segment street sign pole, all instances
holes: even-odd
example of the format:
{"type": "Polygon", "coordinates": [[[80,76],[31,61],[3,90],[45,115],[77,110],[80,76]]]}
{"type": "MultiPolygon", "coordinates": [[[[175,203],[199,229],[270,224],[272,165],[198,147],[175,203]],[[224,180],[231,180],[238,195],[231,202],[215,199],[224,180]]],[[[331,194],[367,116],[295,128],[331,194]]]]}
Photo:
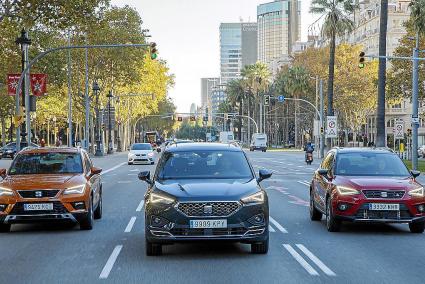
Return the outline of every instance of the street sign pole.
{"type": "Polygon", "coordinates": [[[417,32],[416,39],[416,45],[413,51],[413,58],[417,58],[413,60],[412,88],[413,86],[412,93],[412,107],[413,109],[412,116],[412,169],[417,171],[418,165],[418,159],[417,155],[413,153],[416,153],[418,146],[418,125],[419,127],[418,118],[418,98],[419,84],[418,80],[419,64],[419,60],[417,59],[419,55],[419,35],[417,32]]]}

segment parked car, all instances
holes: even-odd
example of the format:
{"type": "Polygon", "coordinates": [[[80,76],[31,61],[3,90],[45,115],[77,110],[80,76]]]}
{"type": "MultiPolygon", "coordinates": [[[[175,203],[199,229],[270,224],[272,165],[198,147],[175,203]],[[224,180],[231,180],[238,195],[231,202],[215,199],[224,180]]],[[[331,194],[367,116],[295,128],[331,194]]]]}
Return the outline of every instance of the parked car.
{"type": "Polygon", "coordinates": [[[145,231],[146,255],[158,255],[162,253],[162,246],[178,242],[218,240],[240,242],[251,244],[251,252],[264,254],[268,252],[269,238],[269,208],[267,194],[260,185],[261,181],[271,176],[271,171],[261,170],[257,179],[251,165],[242,149],[233,145],[214,143],[187,143],[168,147],[164,152],[158,164],[155,174],[151,179],[149,171],[141,172],[138,178],[148,183],[148,189],[145,198],[145,231]]]}
{"type": "Polygon", "coordinates": [[[418,152],[418,157],[422,157],[425,158],[425,145],[423,145],[419,147],[418,152]]]}
{"type": "Polygon", "coordinates": [[[75,148],[39,148],[20,151],[16,156],[9,169],[0,169],[0,175],[3,180],[0,183],[0,232],[9,232],[12,224],[19,223],[68,221],[79,223],[81,230],[89,230],[93,229],[94,219],[102,218],[102,185],[100,175],[102,169],[94,167],[88,155],[84,150],[75,148]]]}
{"type": "Polygon", "coordinates": [[[310,185],[310,219],[318,222],[325,214],[327,230],[332,232],[339,231],[343,221],[366,223],[408,223],[411,233],[423,233],[425,226],[425,202],[424,187],[415,180],[421,172],[409,171],[400,158],[394,152],[384,149],[362,148],[350,148],[340,149],[336,148],[329,152],[316,172],[310,185]]]}
{"type": "MultiPolygon", "coordinates": [[[[12,143],[8,143],[6,146],[2,147],[2,149],[0,152],[1,154],[1,158],[9,158],[13,159],[16,154],[16,142],[10,142],[12,143]]],[[[28,147],[28,143],[26,142],[21,142],[20,145],[20,150],[24,149],[24,148],[28,147]]],[[[32,143],[30,143],[30,147],[34,147],[35,148],[40,147],[36,144],[32,143]]]]}
{"type": "Polygon", "coordinates": [[[154,152],[155,150],[150,143],[134,143],[130,148],[130,150],[128,154],[128,165],[137,164],[135,163],[143,164],[147,164],[154,165],[154,152]]]}

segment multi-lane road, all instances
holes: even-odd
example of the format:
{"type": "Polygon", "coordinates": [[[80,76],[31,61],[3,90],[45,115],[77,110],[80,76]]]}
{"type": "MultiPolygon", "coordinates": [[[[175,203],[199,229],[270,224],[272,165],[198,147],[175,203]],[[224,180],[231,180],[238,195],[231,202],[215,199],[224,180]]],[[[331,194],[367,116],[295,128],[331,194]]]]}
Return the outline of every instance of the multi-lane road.
{"type": "MultiPolygon", "coordinates": [[[[247,152],[255,169],[265,168],[273,170],[273,177],[262,183],[269,195],[270,207],[270,247],[268,255],[251,255],[249,245],[220,243],[182,244],[164,247],[164,255],[159,257],[145,257],[144,237],[143,196],[147,186],[136,178],[140,170],[153,170],[155,166],[127,166],[125,153],[102,158],[94,159],[95,164],[103,168],[103,184],[104,212],[103,219],[96,221],[93,231],[79,231],[78,226],[60,225],[13,225],[11,233],[0,234],[0,283],[91,283],[100,282],[123,283],[361,283],[425,283],[425,234],[411,234],[407,225],[366,225],[346,224],[340,233],[328,233],[323,222],[310,222],[308,208],[309,195],[308,185],[314,171],[319,165],[317,158],[311,167],[304,164],[302,153],[282,152],[247,152]]],[[[0,167],[8,166],[11,160],[0,160],[0,167]]]]}

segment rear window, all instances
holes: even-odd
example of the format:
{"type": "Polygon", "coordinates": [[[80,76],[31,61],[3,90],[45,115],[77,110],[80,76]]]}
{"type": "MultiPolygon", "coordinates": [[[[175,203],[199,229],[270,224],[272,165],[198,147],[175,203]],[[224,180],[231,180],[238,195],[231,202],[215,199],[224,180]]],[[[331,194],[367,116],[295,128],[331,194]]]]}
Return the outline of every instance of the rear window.
{"type": "Polygon", "coordinates": [[[24,154],[19,154],[13,162],[9,170],[9,175],[41,174],[64,174],[83,173],[83,169],[81,157],[80,153],[26,153],[24,154]]]}
{"type": "Polygon", "coordinates": [[[390,153],[376,153],[370,152],[368,153],[341,153],[337,155],[336,168],[335,172],[337,175],[350,176],[410,176],[408,169],[397,155],[390,153]]]}
{"type": "Polygon", "coordinates": [[[131,150],[152,150],[152,148],[151,144],[133,144],[131,148],[131,150]]]}

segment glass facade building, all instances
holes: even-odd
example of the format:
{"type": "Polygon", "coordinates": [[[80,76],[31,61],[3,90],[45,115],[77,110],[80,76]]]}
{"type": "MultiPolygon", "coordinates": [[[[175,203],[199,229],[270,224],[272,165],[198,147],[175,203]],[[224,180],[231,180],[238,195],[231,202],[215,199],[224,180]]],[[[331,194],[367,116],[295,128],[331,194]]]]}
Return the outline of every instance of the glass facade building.
{"type": "Polygon", "coordinates": [[[223,83],[227,83],[229,81],[240,77],[240,71],[242,67],[242,34],[241,23],[222,23],[220,26],[220,64],[221,76],[223,83]]]}

